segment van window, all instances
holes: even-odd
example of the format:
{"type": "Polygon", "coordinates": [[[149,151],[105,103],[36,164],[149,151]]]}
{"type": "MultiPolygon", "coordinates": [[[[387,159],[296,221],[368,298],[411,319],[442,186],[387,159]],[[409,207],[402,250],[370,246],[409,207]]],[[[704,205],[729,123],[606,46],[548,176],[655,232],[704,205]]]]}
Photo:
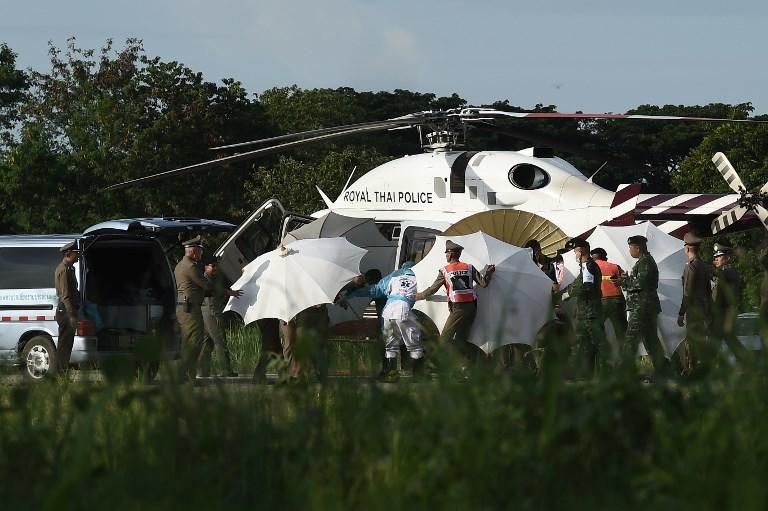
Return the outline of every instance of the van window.
{"type": "Polygon", "coordinates": [[[32,289],[51,288],[55,287],[54,280],[54,273],[57,266],[62,261],[62,255],[57,247],[6,247],[0,249],[0,289],[32,289]]]}

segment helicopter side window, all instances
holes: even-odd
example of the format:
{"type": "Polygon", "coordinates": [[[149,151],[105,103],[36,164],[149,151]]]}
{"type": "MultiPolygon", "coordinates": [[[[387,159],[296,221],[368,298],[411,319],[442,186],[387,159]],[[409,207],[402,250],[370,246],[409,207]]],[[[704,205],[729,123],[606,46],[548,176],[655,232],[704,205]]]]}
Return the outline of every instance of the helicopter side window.
{"type": "Polygon", "coordinates": [[[391,241],[399,239],[400,235],[401,226],[399,222],[376,222],[376,225],[379,231],[386,239],[391,241]]]}
{"type": "Polygon", "coordinates": [[[440,231],[433,229],[408,227],[405,231],[402,244],[401,255],[399,262],[411,261],[417,263],[427,255],[434,245],[436,236],[440,231]]]}
{"type": "Polygon", "coordinates": [[[516,187],[526,190],[534,190],[542,188],[548,184],[550,180],[549,174],[541,168],[531,164],[518,164],[510,169],[508,176],[510,183],[516,187]]]}

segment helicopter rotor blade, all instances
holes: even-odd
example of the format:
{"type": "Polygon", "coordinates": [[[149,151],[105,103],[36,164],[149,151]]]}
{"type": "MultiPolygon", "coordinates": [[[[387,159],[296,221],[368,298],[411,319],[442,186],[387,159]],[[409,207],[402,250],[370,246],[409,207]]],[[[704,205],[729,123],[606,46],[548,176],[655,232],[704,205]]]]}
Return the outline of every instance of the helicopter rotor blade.
{"type": "Polygon", "coordinates": [[[553,119],[560,118],[583,119],[626,119],[649,120],[678,121],[713,122],[760,124],[768,124],[768,120],[744,119],[736,119],[658,115],[624,114],[602,113],[604,114],[592,113],[572,113],[550,112],[510,112],[492,109],[472,108],[463,109],[461,114],[465,115],[467,120],[471,120],[474,117],[487,116],[521,118],[544,118],[553,119]]]}
{"type": "Polygon", "coordinates": [[[755,208],[755,212],[757,216],[766,229],[768,229],[768,210],[764,207],[758,204],[755,208]]]}
{"type": "Polygon", "coordinates": [[[405,115],[403,118],[397,118],[384,121],[376,121],[322,128],[261,139],[214,147],[210,148],[211,151],[235,149],[255,145],[309,138],[320,135],[362,128],[378,126],[385,124],[389,125],[395,123],[400,127],[407,128],[418,120],[405,115]]]}
{"type": "Polygon", "coordinates": [[[560,151],[566,152],[597,160],[604,160],[608,157],[610,165],[631,170],[637,170],[642,164],[624,157],[586,149],[584,146],[578,143],[572,143],[557,139],[553,137],[538,134],[534,134],[525,130],[521,130],[505,126],[501,127],[486,121],[482,122],[472,122],[473,127],[534,144],[560,151]]]}
{"type": "Polygon", "coordinates": [[[338,132],[334,132],[309,138],[294,141],[221,158],[166,171],[134,179],[108,186],[102,191],[108,191],[120,189],[194,171],[200,171],[218,167],[228,164],[251,160],[305,145],[317,143],[337,138],[361,133],[384,130],[399,126],[396,122],[387,124],[381,123],[375,125],[338,132]]]}
{"type": "MultiPolygon", "coordinates": [[[[737,206],[724,212],[711,222],[711,228],[712,233],[714,236],[740,220],[748,210],[748,208],[737,206]]],[[[766,212],[766,218],[768,218],[768,211],[763,210],[766,212]]]]}
{"type": "Polygon", "coordinates": [[[725,155],[721,152],[718,152],[713,155],[712,160],[716,167],[731,189],[738,193],[746,189],[743,183],[735,169],[725,155]]]}

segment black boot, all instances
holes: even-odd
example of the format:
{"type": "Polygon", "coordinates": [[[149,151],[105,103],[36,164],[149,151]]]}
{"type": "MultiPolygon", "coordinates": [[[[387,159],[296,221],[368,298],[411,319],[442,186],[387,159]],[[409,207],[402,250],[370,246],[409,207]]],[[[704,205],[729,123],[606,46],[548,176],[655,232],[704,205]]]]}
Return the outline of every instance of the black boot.
{"type": "Polygon", "coordinates": [[[414,379],[425,379],[425,357],[415,359],[411,359],[412,373],[414,379]]]}
{"type": "Polygon", "coordinates": [[[399,373],[397,367],[397,358],[386,358],[384,362],[384,366],[383,371],[382,380],[387,381],[394,381],[398,379],[399,373]]]}

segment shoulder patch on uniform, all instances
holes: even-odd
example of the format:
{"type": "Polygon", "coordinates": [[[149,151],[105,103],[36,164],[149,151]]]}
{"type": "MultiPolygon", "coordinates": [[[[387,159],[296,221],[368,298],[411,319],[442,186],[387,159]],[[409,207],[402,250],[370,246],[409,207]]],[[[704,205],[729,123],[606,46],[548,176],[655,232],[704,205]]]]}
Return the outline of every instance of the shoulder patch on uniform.
{"type": "Polygon", "coordinates": [[[594,283],[596,275],[595,276],[594,270],[595,264],[587,262],[588,263],[583,263],[582,280],[583,283],[594,283]]]}

